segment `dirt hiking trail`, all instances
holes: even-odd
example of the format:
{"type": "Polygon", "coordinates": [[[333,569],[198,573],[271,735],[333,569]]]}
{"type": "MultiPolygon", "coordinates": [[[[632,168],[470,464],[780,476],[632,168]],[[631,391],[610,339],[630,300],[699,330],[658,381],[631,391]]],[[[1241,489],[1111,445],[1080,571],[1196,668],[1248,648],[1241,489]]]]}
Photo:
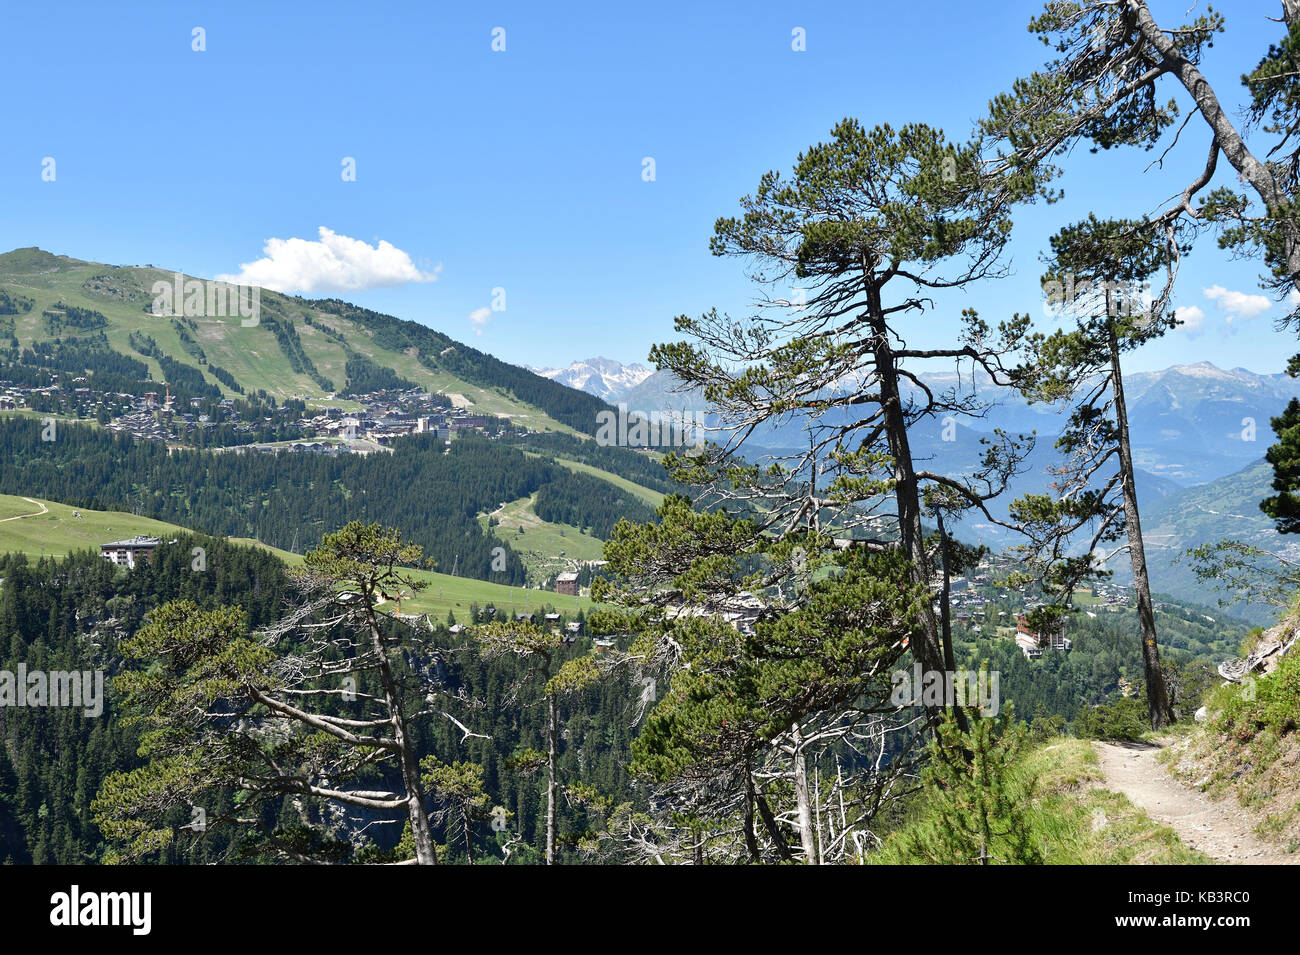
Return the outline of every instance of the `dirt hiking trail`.
{"type": "Polygon", "coordinates": [[[1148,743],[1111,743],[1096,741],[1095,745],[1106,788],[1121,793],[1155,820],[1172,828],[1185,844],[1223,863],[1258,865],[1300,865],[1300,855],[1286,853],[1261,841],[1252,831],[1255,819],[1231,800],[1216,802],[1205,794],[1180,783],[1155,759],[1162,747],[1148,743]]]}

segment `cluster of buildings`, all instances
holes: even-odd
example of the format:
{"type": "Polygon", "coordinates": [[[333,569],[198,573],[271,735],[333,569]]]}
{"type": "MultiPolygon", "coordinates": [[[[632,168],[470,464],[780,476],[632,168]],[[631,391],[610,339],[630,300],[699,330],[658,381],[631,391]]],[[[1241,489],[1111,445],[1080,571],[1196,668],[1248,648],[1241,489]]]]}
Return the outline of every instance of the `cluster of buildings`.
{"type": "MultiPolygon", "coordinates": [[[[356,396],[362,410],[329,407],[298,416],[280,407],[275,414],[249,420],[242,417],[236,399],[227,397],[215,402],[195,397],[179,408],[170,391],[145,393],[139,396],[113,393],[100,396],[112,406],[112,420],[105,426],[111,431],[130,434],[137,439],[166,442],[184,438],[184,434],[206,426],[227,425],[236,435],[251,434],[266,426],[286,433],[293,441],[248,446],[261,451],[293,451],[335,454],[347,452],[367,453],[409,434],[429,434],[448,444],[457,432],[474,431],[491,435],[502,430],[501,419],[475,412],[464,406],[447,408],[442,397],[412,389],[407,391],[382,391],[356,396]]],[[[38,388],[0,381],[0,409],[31,408],[33,395],[49,396],[61,392],[58,383],[38,388]]],[[[90,387],[77,387],[76,394],[92,395],[90,387]]]]}
{"type": "Polygon", "coordinates": [[[285,414],[249,419],[243,418],[234,398],[223,398],[214,403],[200,398],[190,398],[189,411],[177,411],[175,398],[168,393],[147,392],[137,398],[129,395],[116,396],[132,400],[132,411],[114,416],[106,426],[110,431],[127,433],[140,440],[169,441],[183,439],[186,434],[196,429],[221,424],[228,425],[236,435],[252,434],[263,426],[293,427],[295,423],[285,414]]]}
{"type": "Polygon", "coordinates": [[[10,381],[0,381],[0,410],[11,410],[29,407],[28,397],[33,394],[50,395],[58,390],[57,385],[53,385],[41,387],[33,387],[16,384],[10,381]]]}
{"type": "Polygon", "coordinates": [[[141,409],[116,418],[106,426],[110,431],[127,433],[138,439],[166,442],[172,438],[170,430],[162,424],[153,412],[141,409]]]}
{"type": "Polygon", "coordinates": [[[1101,606],[1108,607],[1126,606],[1130,602],[1132,589],[1129,584],[1108,583],[1095,587],[1094,592],[1101,606]]]}
{"type": "Polygon", "coordinates": [[[367,454],[375,445],[387,446],[397,439],[409,435],[428,434],[447,445],[458,432],[475,431],[486,434],[499,433],[501,421],[493,416],[472,412],[466,407],[448,408],[430,393],[411,390],[406,392],[380,392],[356,396],[364,411],[352,411],[340,408],[325,408],[296,422],[304,435],[316,438],[317,442],[297,441],[290,444],[253,446],[255,450],[312,451],[330,453],[353,451],[367,454]],[[319,439],[332,440],[334,447],[320,445],[319,439]]]}
{"type": "MultiPolygon", "coordinates": [[[[997,587],[993,578],[989,561],[985,559],[972,577],[958,577],[950,580],[950,604],[954,620],[967,627],[975,634],[984,634],[986,627],[997,633],[1007,633],[1003,628],[1011,616],[1006,609],[995,610],[995,600],[1010,608],[1019,605],[1029,612],[1042,604],[1024,600],[1025,588],[1021,586],[1014,591],[997,587]]],[[[1040,632],[1029,625],[1025,613],[1015,613],[1016,626],[1014,639],[1021,652],[1029,659],[1039,658],[1047,651],[1068,652],[1072,647],[1072,639],[1064,635],[1064,622],[1053,632],[1040,632]]],[[[1113,584],[1098,589],[1096,595],[1102,604],[1108,606],[1128,603],[1127,586],[1113,584]]]]}
{"type": "MultiPolygon", "coordinates": [[[[984,615],[988,601],[978,588],[989,583],[988,575],[980,574],[970,579],[959,577],[951,579],[949,589],[949,602],[955,617],[963,623],[969,623],[975,615],[984,615]]],[[[977,633],[982,631],[981,625],[976,624],[971,627],[977,633]]]]}
{"type": "Polygon", "coordinates": [[[56,381],[44,386],[17,384],[10,381],[0,381],[0,411],[26,408],[83,417],[105,411],[111,418],[110,430],[129,433],[145,440],[167,441],[174,437],[166,415],[158,415],[158,411],[172,412],[170,397],[161,397],[153,391],[141,396],[128,393],[100,391],[90,387],[91,379],[79,376],[72,379],[71,388],[56,381]]]}

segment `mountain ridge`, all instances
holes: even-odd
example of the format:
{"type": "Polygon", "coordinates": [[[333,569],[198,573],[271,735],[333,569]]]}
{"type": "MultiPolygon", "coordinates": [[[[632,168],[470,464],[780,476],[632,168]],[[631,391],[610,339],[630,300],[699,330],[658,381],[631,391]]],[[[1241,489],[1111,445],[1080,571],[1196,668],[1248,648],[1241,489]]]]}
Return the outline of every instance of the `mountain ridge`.
{"type": "Polygon", "coordinates": [[[0,290],[9,304],[0,301],[0,326],[16,348],[101,334],[108,348],[122,356],[145,364],[159,383],[169,377],[158,355],[141,351],[131,336],[146,336],[154,341],[159,353],[192,367],[199,380],[228,396],[241,392],[209,368],[219,368],[244,391],[263,390],[280,401],[298,397],[317,405],[347,391],[351,368],[388,367],[400,381],[461,399],[476,412],[506,418],[532,429],[594,434],[598,412],[609,409],[602,400],[495,358],[422,323],[376,312],[336,299],[310,299],[259,289],[256,321],[232,314],[154,314],[155,288],[193,282],[229,289],[229,285],[147,265],[115,266],[62,256],[32,246],[0,254],[0,290]],[[61,318],[70,307],[75,315],[90,315],[90,327],[68,331],[61,318]]]}
{"type": "Polygon", "coordinates": [[[572,362],[566,367],[549,369],[526,366],[536,374],[549,379],[589,393],[608,401],[616,400],[653,374],[652,370],[639,363],[625,364],[615,360],[599,356],[572,362]]]}
{"type": "MultiPolygon", "coordinates": [[[[1206,483],[1236,472],[1261,456],[1273,439],[1269,420],[1280,414],[1291,397],[1300,396],[1300,383],[1282,373],[1256,373],[1244,368],[1222,369],[1207,361],[1176,365],[1154,372],[1132,372],[1125,376],[1135,461],[1141,469],[1185,487],[1206,483]]],[[[960,425],[986,435],[996,426],[1012,433],[1038,432],[1041,441],[1057,435],[1065,422],[1064,409],[1030,404],[1007,389],[993,388],[987,376],[939,372],[926,377],[935,390],[952,389],[986,395],[995,405],[986,419],[960,419],[960,425]]],[[[657,371],[617,399],[635,410],[707,411],[698,392],[677,390],[681,384],[669,372],[657,371]]],[[[774,448],[802,446],[784,430],[758,428],[749,440],[757,447],[774,448]]],[[[845,423],[834,411],[823,417],[823,423],[845,423]]]]}

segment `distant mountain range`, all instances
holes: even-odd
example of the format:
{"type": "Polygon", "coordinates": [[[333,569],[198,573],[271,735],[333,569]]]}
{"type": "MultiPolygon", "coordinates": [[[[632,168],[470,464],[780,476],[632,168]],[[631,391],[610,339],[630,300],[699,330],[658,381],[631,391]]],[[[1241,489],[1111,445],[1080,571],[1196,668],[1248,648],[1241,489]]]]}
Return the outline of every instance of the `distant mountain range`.
{"type": "Polygon", "coordinates": [[[607,400],[616,400],[643,382],[653,374],[652,370],[638,363],[627,365],[601,356],[580,361],[576,361],[562,369],[545,369],[528,366],[531,371],[543,377],[607,400]]]}
{"type": "MultiPolygon", "coordinates": [[[[1258,374],[1242,368],[1224,370],[1207,361],[1155,371],[1128,374],[1125,379],[1136,464],[1149,475],[1165,479],[1171,487],[1189,487],[1232,474],[1260,458],[1274,439],[1269,420],[1281,412],[1290,398],[1300,395],[1299,383],[1283,374],[1258,374]]],[[[1013,433],[1037,432],[1041,443],[1049,444],[1065,421],[1062,409],[1030,404],[1006,389],[994,388],[985,375],[929,374],[925,380],[937,391],[954,389],[966,395],[973,391],[995,403],[984,419],[960,419],[959,427],[984,435],[997,427],[1013,433]]],[[[681,384],[668,372],[658,371],[639,377],[634,383],[600,393],[607,401],[625,403],[632,410],[666,410],[704,411],[708,408],[699,393],[679,391],[681,384]]],[[[797,447],[804,443],[790,426],[761,430],[750,439],[755,446],[770,448],[797,447]]],[[[608,381],[633,381],[645,370],[641,365],[623,366],[600,358],[608,381]]],[[[845,423],[828,415],[825,423],[845,423]]],[[[592,362],[578,362],[570,368],[589,366],[592,362]]]]}
{"type": "MultiPolygon", "coordinates": [[[[1130,374],[1125,379],[1148,558],[1154,589],[1180,599],[1212,605],[1217,598],[1180,558],[1188,548],[1226,538],[1241,539],[1267,550],[1300,559],[1300,544],[1276,533],[1271,522],[1259,509],[1259,502],[1271,493],[1272,470],[1261,458],[1275,438],[1269,423],[1300,390],[1300,383],[1282,374],[1258,374],[1242,368],[1222,369],[1208,361],[1130,374]]],[[[981,453],[980,439],[997,427],[1014,434],[1037,432],[1038,445],[1024,474],[1015,479],[1005,499],[1045,488],[1050,479],[1044,472],[1057,458],[1052,444],[1065,420],[1063,410],[1031,404],[1004,389],[995,389],[985,376],[929,375],[926,381],[937,390],[974,391],[997,403],[985,418],[959,420],[952,440],[944,442],[940,424],[917,430],[912,439],[913,452],[932,469],[955,475],[973,469],[981,453]]],[[[654,372],[622,390],[613,389],[605,398],[637,410],[708,410],[697,392],[679,392],[680,382],[667,372],[654,372]]],[[[802,447],[797,431],[787,426],[757,433],[747,447],[751,455],[802,447]]],[[[959,528],[960,536],[997,547],[1014,543],[1011,533],[989,523],[970,519],[959,528]]],[[[1271,619],[1271,608],[1238,605],[1231,612],[1259,623],[1271,619]]],[[[1118,580],[1128,579],[1127,562],[1120,558],[1111,564],[1118,580]]]]}
{"type": "MultiPolygon", "coordinates": [[[[1299,383],[1284,374],[1257,374],[1242,368],[1223,370],[1207,361],[1150,372],[1129,373],[1124,380],[1133,437],[1135,462],[1140,469],[1184,487],[1204,483],[1233,473],[1261,457],[1274,437],[1269,423],[1300,390],[1299,383]]],[[[1040,436],[1055,435],[1065,421],[1060,409],[1029,404],[1000,388],[995,393],[984,380],[981,390],[999,404],[984,421],[971,422],[972,429],[989,430],[996,426],[1015,432],[1037,431],[1040,436]]],[[[960,387],[957,376],[933,376],[934,386],[960,387]]]]}

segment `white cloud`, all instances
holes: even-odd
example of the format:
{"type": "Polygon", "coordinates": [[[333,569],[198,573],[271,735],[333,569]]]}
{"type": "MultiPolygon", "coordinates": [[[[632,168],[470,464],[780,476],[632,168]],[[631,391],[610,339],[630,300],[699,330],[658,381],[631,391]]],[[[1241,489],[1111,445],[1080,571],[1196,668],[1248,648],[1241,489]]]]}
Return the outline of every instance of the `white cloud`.
{"type": "Polygon", "coordinates": [[[1175,315],[1181,324],[1179,328],[1190,333],[1201,331],[1205,315],[1202,309],[1196,306],[1180,306],[1175,311],[1175,315]]]}
{"type": "Polygon", "coordinates": [[[1267,296],[1250,294],[1226,289],[1218,284],[1202,290],[1205,297],[1216,302],[1219,309],[1229,313],[1227,320],[1230,324],[1236,318],[1250,319],[1266,311],[1271,307],[1272,302],[1267,296]]]}
{"type": "Polygon", "coordinates": [[[271,238],[266,241],[263,258],[241,265],[238,275],[220,274],[215,279],[237,284],[258,286],[281,292],[352,291],[410,283],[436,281],[441,264],[429,272],[420,272],[407,253],[382,239],[373,247],[363,241],[338,234],[323,226],[319,230],[319,241],[296,238],[283,239],[271,238]]]}
{"type": "Polygon", "coordinates": [[[475,335],[482,335],[483,331],[490,319],[492,313],[490,308],[486,307],[481,307],[471,312],[468,317],[474,328],[475,335]]]}

